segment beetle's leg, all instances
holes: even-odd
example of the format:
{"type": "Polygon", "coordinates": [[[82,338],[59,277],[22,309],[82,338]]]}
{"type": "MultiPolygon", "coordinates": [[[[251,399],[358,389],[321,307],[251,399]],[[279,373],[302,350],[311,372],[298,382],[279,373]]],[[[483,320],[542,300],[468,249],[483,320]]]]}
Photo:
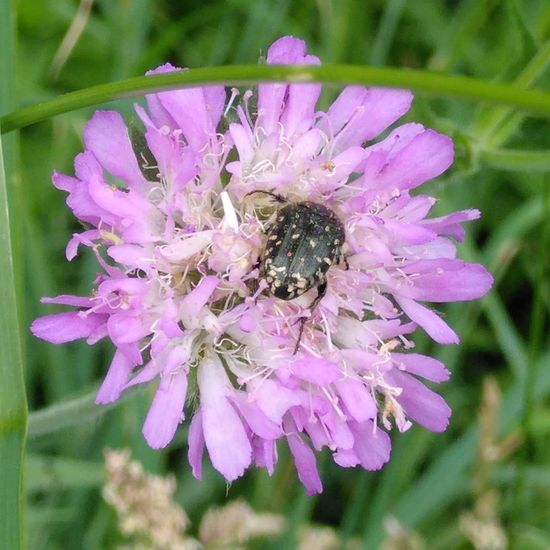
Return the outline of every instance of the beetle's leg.
{"type": "MultiPolygon", "coordinates": [[[[255,295],[258,290],[259,286],[259,280],[260,282],[259,276],[255,278],[251,279],[247,282],[247,286],[251,296],[255,295]]],[[[257,302],[257,297],[256,300],[257,302]]]]}
{"type": "MultiPolygon", "coordinates": [[[[254,278],[250,278],[246,281],[246,285],[248,289],[251,296],[253,296],[257,293],[259,286],[260,281],[263,277],[261,265],[261,260],[258,258],[252,266],[251,273],[258,268],[258,275],[254,278]]],[[[255,303],[257,303],[258,297],[255,298],[255,303]]]]}
{"type": "Polygon", "coordinates": [[[314,309],[315,309],[326,293],[327,289],[327,283],[328,282],[324,281],[323,282],[319,284],[317,288],[318,292],[317,296],[309,307],[309,308],[312,313],[314,309]]]}
{"type": "MultiPolygon", "coordinates": [[[[317,306],[326,293],[327,287],[326,281],[325,281],[318,285],[318,293],[316,297],[312,303],[309,308],[311,314],[317,306]]],[[[293,353],[295,356],[299,348],[304,329],[305,324],[308,318],[309,317],[301,317],[299,321],[300,321],[300,326],[297,341],[293,353]]]]}

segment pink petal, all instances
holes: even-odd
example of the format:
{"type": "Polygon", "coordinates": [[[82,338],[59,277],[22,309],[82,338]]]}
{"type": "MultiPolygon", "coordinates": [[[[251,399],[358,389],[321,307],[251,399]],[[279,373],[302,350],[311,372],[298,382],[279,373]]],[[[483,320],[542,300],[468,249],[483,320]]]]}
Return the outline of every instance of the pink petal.
{"type": "Polygon", "coordinates": [[[207,113],[213,128],[216,129],[224,111],[226,103],[226,91],[224,86],[207,86],[203,88],[204,97],[207,113]]]}
{"type": "Polygon", "coordinates": [[[247,396],[240,394],[236,394],[232,400],[250,428],[255,434],[266,440],[274,440],[279,438],[282,434],[281,427],[269,419],[255,403],[249,403],[247,396]]]}
{"type": "Polygon", "coordinates": [[[415,421],[431,431],[438,432],[444,431],[448,425],[451,413],[451,409],[443,398],[428,388],[415,378],[399,371],[395,370],[387,374],[387,381],[396,387],[402,388],[402,393],[394,399],[402,406],[408,416],[415,421]]]}
{"type": "MultiPolygon", "coordinates": [[[[350,146],[359,145],[377,136],[408,111],[413,97],[410,91],[385,88],[368,88],[362,102],[361,106],[355,109],[345,127],[340,131],[335,140],[335,151],[341,151],[350,146]]],[[[329,117],[331,114],[331,109],[329,109],[329,117]]]]}
{"type": "Polygon", "coordinates": [[[229,127],[229,131],[237,150],[240,163],[245,166],[252,162],[255,152],[253,140],[254,138],[249,131],[242,124],[232,123],[229,127]]]}
{"type": "Polygon", "coordinates": [[[273,474],[275,465],[277,461],[276,441],[272,440],[264,440],[256,437],[253,441],[253,451],[255,464],[259,467],[265,468],[270,476],[273,474]]]}
{"type": "Polygon", "coordinates": [[[384,219],[383,222],[383,230],[388,232],[389,238],[394,241],[396,246],[408,246],[428,243],[432,241],[436,238],[437,234],[433,231],[418,224],[406,223],[400,221],[384,219]]]}
{"type": "Polygon", "coordinates": [[[139,168],[130,140],[127,128],[120,114],[114,111],[96,111],[86,126],[84,133],[84,139],[87,149],[91,150],[100,163],[111,175],[124,181],[130,189],[141,190],[145,188],[146,182],[139,168]]]}
{"type": "MultiPolygon", "coordinates": [[[[192,146],[195,150],[199,151],[208,144],[210,138],[214,136],[216,129],[207,104],[203,88],[190,88],[158,93],[157,96],[161,104],[175,121],[178,127],[182,132],[188,144],[192,146]]],[[[216,110],[215,116],[219,116],[218,110],[216,110]]]]}
{"type": "Polygon", "coordinates": [[[454,156],[454,149],[452,140],[447,136],[438,133],[432,130],[426,130],[414,138],[384,169],[378,177],[378,185],[392,189],[396,188],[401,190],[412,189],[440,175],[452,164],[454,156]]]}
{"type": "MultiPolygon", "coordinates": [[[[177,125],[175,121],[162,104],[159,98],[159,94],[147,94],[146,96],[147,105],[150,116],[157,128],[167,127],[172,130],[176,129],[177,125]]],[[[169,63],[166,63],[152,70],[146,72],[147,76],[155,74],[159,74],[184,70],[169,63]]]]}
{"type": "Polygon", "coordinates": [[[391,448],[391,442],[387,433],[380,429],[374,428],[373,424],[370,420],[362,423],[349,423],[355,438],[355,443],[353,449],[360,461],[362,467],[368,470],[379,470],[389,460],[391,448]]]}
{"type": "Polygon", "coordinates": [[[155,449],[164,448],[173,438],[178,426],[184,419],[183,409],[185,401],[187,389],[187,373],[183,368],[172,375],[170,374],[161,377],[161,381],[147,415],[142,431],[145,438],[150,447],[155,449]]]}
{"type": "Polygon", "coordinates": [[[342,377],[342,373],[335,363],[324,359],[308,355],[301,359],[294,361],[291,366],[292,373],[299,378],[308,382],[322,386],[326,386],[342,377]]]}
{"type": "Polygon", "coordinates": [[[145,254],[145,249],[142,245],[130,244],[111,245],[107,250],[107,254],[118,263],[128,267],[136,267],[141,268],[147,264],[147,262],[142,262],[145,254]]]}
{"type": "Polygon", "coordinates": [[[301,404],[301,397],[299,391],[294,391],[284,387],[272,380],[267,379],[263,380],[253,379],[249,384],[249,395],[253,398],[257,400],[258,405],[268,418],[277,424],[280,424],[284,415],[291,407],[301,404]]]}
{"type": "Polygon", "coordinates": [[[317,468],[315,456],[311,449],[302,439],[296,431],[296,427],[290,417],[285,418],[284,428],[287,434],[287,440],[296,465],[298,475],[300,480],[306,488],[307,495],[311,495],[322,492],[322,485],[317,468]]]}
{"type": "Polygon", "coordinates": [[[188,435],[188,460],[191,466],[193,476],[197,479],[201,479],[202,475],[202,460],[205,444],[202,422],[202,411],[200,407],[195,413],[190,424],[188,435]]]}
{"type": "Polygon", "coordinates": [[[209,455],[213,465],[228,481],[232,481],[243,475],[245,469],[249,466],[252,459],[252,448],[246,431],[238,414],[226,397],[233,391],[226,373],[219,359],[213,355],[209,359],[205,359],[198,367],[198,378],[202,407],[204,436],[209,455]]]}
{"type": "Polygon", "coordinates": [[[153,356],[153,359],[146,364],[126,386],[129,387],[139,384],[148,382],[152,380],[163,371],[163,378],[169,377],[178,372],[181,368],[186,366],[190,358],[192,352],[191,347],[193,341],[191,338],[183,339],[183,343],[165,351],[161,352],[159,356],[153,356]]]}
{"type": "MultiPolygon", "coordinates": [[[[289,86],[280,82],[275,84],[260,84],[258,87],[258,121],[267,136],[275,131],[281,114],[283,109],[283,102],[289,86]]],[[[306,50],[306,46],[305,42],[290,36],[286,36],[279,39],[272,44],[268,50],[267,59],[267,64],[296,64],[304,57],[306,50]]]]}
{"type": "Polygon", "coordinates": [[[324,131],[328,136],[333,137],[340,131],[351,118],[361,107],[367,95],[367,88],[360,86],[346,86],[331,105],[327,113],[327,117],[320,120],[318,127],[324,131]]]}
{"type": "Polygon", "coordinates": [[[424,220],[423,223],[426,226],[442,235],[448,235],[460,243],[464,237],[464,230],[460,224],[469,221],[474,220],[479,218],[481,214],[477,209],[469,209],[450,214],[445,216],[424,220]]]}
{"type": "Polygon", "coordinates": [[[425,131],[425,127],[417,123],[406,123],[392,130],[387,137],[365,148],[365,160],[358,168],[358,172],[366,171],[370,175],[378,173],[382,167],[389,163],[394,157],[418,135],[425,131]]]}
{"type": "Polygon", "coordinates": [[[338,449],[333,455],[334,462],[342,467],[352,467],[357,466],[360,462],[359,458],[353,449],[338,449]]]}
{"type": "Polygon", "coordinates": [[[361,422],[366,420],[375,418],[377,414],[377,409],[376,404],[370,392],[360,380],[347,377],[335,382],[336,388],[348,412],[356,421],[361,422]]]}
{"type": "Polygon", "coordinates": [[[411,299],[400,296],[395,296],[396,300],[408,317],[419,325],[437,342],[443,344],[458,344],[459,340],[458,335],[435,313],[431,310],[419,304],[411,299]]]}
{"type": "MultiPolygon", "coordinates": [[[[310,128],[312,124],[315,107],[322,88],[322,84],[291,84],[288,88],[288,92],[284,111],[281,117],[281,121],[285,129],[285,136],[291,136],[296,132],[303,132],[310,128]]],[[[305,56],[304,59],[300,60],[300,64],[306,64],[317,65],[321,63],[318,58],[314,56],[305,56]]]]}
{"type": "Polygon", "coordinates": [[[406,265],[403,270],[407,275],[413,275],[414,284],[411,288],[410,297],[418,300],[436,302],[445,302],[469,300],[477,299],[487,293],[493,284],[493,277],[481,264],[470,264],[460,260],[448,259],[440,259],[438,260],[422,260],[406,265]]]}
{"type": "Polygon", "coordinates": [[[190,258],[202,250],[212,242],[213,231],[209,230],[199,232],[190,234],[179,241],[174,241],[173,244],[164,246],[158,250],[161,256],[174,263],[181,262],[190,258]]]}
{"type": "Polygon", "coordinates": [[[136,342],[143,338],[151,333],[151,326],[140,316],[134,314],[122,313],[118,313],[110,316],[107,322],[108,331],[111,339],[115,345],[136,342]]]}
{"type": "Polygon", "coordinates": [[[94,245],[94,240],[100,238],[100,234],[99,230],[91,230],[85,231],[79,234],[73,234],[72,238],[69,241],[66,248],[66,257],[69,262],[77,256],[78,248],[81,244],[86,246],[93,247],[94,245]]]}
{"type": "Polygon", "coordinates": [[[292,64],[296,63],[305,56],[307,46],[305,41],[291,36],[284,36],[273,42],[270,46],[267,53],[267,64],[292,64]]]}
{"type": "Polygon", "coordinates": [[[95,400],[96,404],[107,404],[116,401],[119,397],[124,388],[132,369],[135,365],[132,361],[128,359],[120,349],[117,349],[111,363],[107,373],[97,394],[95,400]]]}
{"type": "Polygon", "coordinates": [[[76,311],[69,311],[44,316],[37,319],[31,324],[30,331],[37,337],[54,344],[59,344],[69,342],[81,338],[86,338],[101,325],[105,323],[106,319],[104,315],[96,314],[86,314],[76,311]]]}
{"type": "Polygon", "coordinates": [[[400,353],[392,352],[391,356],[392,360],[400,370],[404,370],[409,373],[417,375],[431,381],[439,383],[448,380],[450,376],[450,372],[445,367],[443,363],[431,357],[414,353],[400,353]]]}
{"type": "Polygon", "coordinates": [[[182,299],[180,309],[182,314],[187,321],[197,317],[200,311],[206,304],[221,281],[214,275],[204,277],[191,292],[190,292],[182,299]]]}
{"type": "Polygon", "coordinates": [[[95,304],[91,298],[72,295],[60,295],[53,297],[43,297],[40,299],[41,303],[54,304],[65,305],[83,308],[89,308],[94,306],[95,304]]]}
{"type": "Polygon", "coordinates": [[[330,448],[336,448],[349,449],[353,447],[354,442],[354,438],[349,426],[347,419],[343,418],[332,409],[330,409],[329,412],[322,417],[322,421],[326,429],[328,429],[330,436],[330,448]]]}

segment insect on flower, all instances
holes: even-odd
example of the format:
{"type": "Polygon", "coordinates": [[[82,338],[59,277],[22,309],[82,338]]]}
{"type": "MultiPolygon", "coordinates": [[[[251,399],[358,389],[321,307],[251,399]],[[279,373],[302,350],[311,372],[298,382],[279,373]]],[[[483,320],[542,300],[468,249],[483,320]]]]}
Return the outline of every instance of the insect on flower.
{"type": "MultiPolygon", "coordinates": [[[[247,195],[262,193],[272,196],[277,202],[285,205],[277,211],[275,221],[268,229],[266,245],[260,260],[260,277],[265,279],[271,294],[282,300],[293,300],[313,288],[317,288],[317,295],[311,304],[309,310],[313,311],[325,294],[327,289],[326,275],[329,268],[343,259],[342,248],[345,241],[345,230],[343,224],[330,207],[311,201],[289,202],[282,196],[266,191],[253,191],[247,195]]],[[[294,352],[298,350],[306,318],[302,317],[300,321],[301,325],[294,352]]]]}
{"type": "MultiPolygon", "coordinates": [[[[214,468],[232,483],[253,464],[273,474],[277,460],[277,442],[285,439],[308,495],[323,491],[314,451],[328,448],[338,466],[379,470],[390,458],[392,427],[404,432],[415,422],[436,433],[446,430],[452,410],[443,398],[423,382],[443,383],[451,375],[439,360],[411,351],[413,330],[422,329],[438,344],[457,344],[460,338],[429,304],[478,299],[490,289],[493,279],[483,266],[458,259],[457,243],[465,237],[462,224],[477,219],[481,213],[472,208],[435,217],[429,215],[437,200],[414,190],[446,171],[455,157],[451,138],[411,121],[389,130],[409,109],[413,95],[407,90],[346,86],[326,111],[319,111],[320,83],[262,83],[236,101],[221,85],[146,94],[146,106],[136,105],[149,155],[136,147],[123,117],[114,111],[97,111],[84,129],[85,150],[75,158],[75,176],[54,172],[53,185],[68,193],[67,203],[86,228],[68,241],[67,259],[74,258],[81,247],[89,247],[96,256],[99,270],[91,296],[59,295],[43,301],[74,308],[36,318],[30,329],[38,337],[57,345],[83,337],[90,344],[109,337],[116,349],[95,402],[112,403],[132,386],[157,382],[157,389],[143,425],[143,435],[152,449],[168,446],[186,415],[190,418],[188,456],[193,475],[200,480],[205,450],[214,468]],[[233,108],[237,116],[226,121],[223,116],[233,108]]],[[[288,35],[275,41],[267,50],[267,64],[319,64],[303,41],[288,35]]],[[[158,74],[181,70],[167,63],[146,74],[158,74]]]]}

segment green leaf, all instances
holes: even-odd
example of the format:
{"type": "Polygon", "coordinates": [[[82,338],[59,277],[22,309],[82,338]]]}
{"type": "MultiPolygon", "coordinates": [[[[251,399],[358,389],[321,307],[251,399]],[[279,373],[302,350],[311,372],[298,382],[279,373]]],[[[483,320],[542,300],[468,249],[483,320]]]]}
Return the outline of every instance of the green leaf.
{"type": "Polygon", "coordinates": [[[265,82],[283,82],[301,83],[320,82],[336,85],[354,84],[375,85],[409,89],[422,93],[507,106],[550,117],[550,93],[537,90],[526,90],[520,85],[494,83],[459,75],[448,75],[422,70],[388,68],[347,65],[298,66],[272,65],[237,65],[209,68],[201,68],[134,78],[95,86],[59,96],[54,99],[23,108],[0,118],[0,130],[4,133],[27,126],[65,112],[100,103],[140,95],[149,92],[214,84],[243,85],[265,82]]]}

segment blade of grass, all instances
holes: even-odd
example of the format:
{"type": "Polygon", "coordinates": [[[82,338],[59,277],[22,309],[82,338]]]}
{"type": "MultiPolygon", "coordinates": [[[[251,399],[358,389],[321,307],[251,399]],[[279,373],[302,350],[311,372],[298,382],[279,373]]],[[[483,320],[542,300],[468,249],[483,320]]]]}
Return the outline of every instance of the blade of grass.
{"type": "Polygon", "coordinates": [[[484,27],[494,8],[497,3],[495,0],[468,0],[459,3],[456,8],[454,17],[450,18],[447,33],[447,40],[441,42],[439,47],[432,59],[430,65],[438,68],[447,70],[455,65],[457,61],[467,48],[468,42],[472,40],[484,27]]]}
{"type": "Polygon", "coordinates": [[[445,97],[504,105],[508,108],[517,108],[550,117],[550,93],[539,90],[526,90],[519,85],[494,83],[464,76],[439,74],[431,71],[347,65],[299,66],[273,65],[236,65],[210,68],[204,68],[140,77],[98,85],[59,96],[54,99],[23,108],[0,118],[0,131],[6,133],[72,110],[113,100],[142,95],[147,92],[215,84],[236,85],[254,84],[261,81],[302,83],[317,82],[338,85],[353,84],[374,85],[410,89],[417,92],[445,97]]]}
{"type": "MultiPolygon", "coordinates": [[[[2,275],[0,279],[0,342],[0,471],[2,475],[0,486],[0,548],[14,549],[23,548],[23,500],[22,465],[27,425],[27,411],[23,372],[23,361],[20,337],[17,306],[15,269],[12,251],[12,235],[8,205],[7,175],[13,171],[13,140],[10,140],[8,155],[9,163],[9,172],[5,172],[2,145],[0,140],[0,271],[2,275]]],[[[10,108],[12,100],[13,64],[15,37],[15,23],[12,2],[0,2],[0,113],[10,108]]]]}
{"type": "Polygon", "coordinates": [[[27,425],[27,411],[23,372],[23,363],[19,332],[13,261],[12,254],[6,184],[2,156],[2,148],[0,142],[0,272],[2,276],[0,280],[0,349],[0,469],[4,481],[0,485],[0,548],[21,548],[22,526],[22,460],[24,451],[27,425]]]}
{"type": "Polygon", "coordinates": [[[152,0],[135,0],[131,2],[114,2],[111,6],[111,23],[113,27],[113,34],[119,35],[120,39],[116,41],[113,54],[116,58],[112,79],[124,78],[131,74],[132,68],[136,63],[145,47],[147,35],[150,31],[152,16],[153,4],[152,0]]]}
{"type": "MultiPolygon", "coordinates": [[[[527,464],[532,463],[536,460],[537,443],[532,431],[532,426],[535,415],[534,397],[538,363],[537,359],[543,345],[545,318],[546,317],[543,293],[544,285],[548,273],[547,262],[539,261],[536,266],[537,282],[534,288],[534,296],[531,311],[528,357],[528,366],[523,397],[523,414],[521,420],[522,431],[526,440],[522,451],[525,461],[521,462],[516,486],[514,508],[518,521],[525,520],[529,515],[532,505],[529,501],[528,492],[526,486],[526,474],[527,464]]],[[[548,187],[542,188],[544,210],[542,232],[539,244],[539,253],[541,258],[546,257],[550,240],[550,193],[548,187]]]]}
{"type": "Polygon", "coordinates": [[[370,64],[377,66],[381,66],[385,64],[391,46],[395,35],[396,30],[404,8],[405,4],[404,0],[389,0],[386,4],[382,17],[380,21],[370,54],[369,59],[370,64]]]}

